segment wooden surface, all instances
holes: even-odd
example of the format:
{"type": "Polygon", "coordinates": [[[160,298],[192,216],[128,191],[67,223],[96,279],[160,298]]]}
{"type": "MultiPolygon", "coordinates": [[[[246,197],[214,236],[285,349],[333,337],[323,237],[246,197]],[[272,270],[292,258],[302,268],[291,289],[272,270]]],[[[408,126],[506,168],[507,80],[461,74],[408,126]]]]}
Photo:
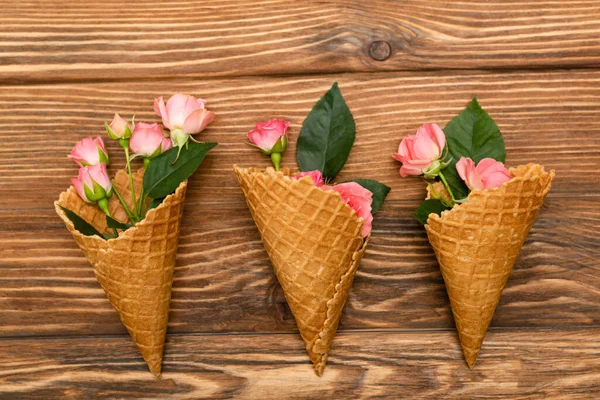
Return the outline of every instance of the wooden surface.
{"type": "MultiPolygon", "coordinates": [[[[600,214],[596,211],[600,197],[600,60],[600,5],[595,1],[468,1],[454,2],[408,1],[212,1],[131,3],[113,2],[3,2],[0,18],[0,336],[0,398],[409,398],[588,399],[600,393],[600,214]],[[190,182],[177,260],[163,378],[154,380],[94,277],[92,269],[56,215],[52,204],[77,169],[66,157],[76,140],[88,135],[104,135],[102,125],[115,111],[153,122],[152,98],[178,91],[204,97],[218,117],[199,138],[220,142],[190,182]],[[316,378],[234,176],[231,165],[268,166],[267,159],[245,144],[245,135],[255,121],[277,116],[292,121],[289,149],[282,163],[295,168],[295,143],[303,117],[334,81],[338,81],[357,122],[357,141],[340,178],[376,178],[393,189],[374,221],[372,238],[350,294],[324,377],[316,378]],[[425,122],[446,123],[476,95],[498,123],[506,141],[508,166],[535,161],[557,171],[556,181],[527,240],[497,310],[476,367],[469,371],[464,364],[439,268],[422,227],[410,216],[425,193],[421,181],[398,177],[399,164],[391,158],[401,138],[425,122]]],[[[124,160],[112,141],[109,146],[115,170],[124,160]]]]}

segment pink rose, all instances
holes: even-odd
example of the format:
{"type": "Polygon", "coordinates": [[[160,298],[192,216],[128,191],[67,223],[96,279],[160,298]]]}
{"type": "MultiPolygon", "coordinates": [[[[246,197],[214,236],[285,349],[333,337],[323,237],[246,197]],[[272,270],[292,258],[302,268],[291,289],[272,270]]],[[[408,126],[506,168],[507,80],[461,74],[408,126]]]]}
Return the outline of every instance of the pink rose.
{"type": "Polygon", "coordinates": [[[424,174],[430,177],[437,175],[443,164],[438,161],[442,156],[446,143],[446,139],[443,130],[436,124],[425,124],[420,127],[415,135],[407,135],[401,142],[399,146],[398,153],[394,154],[394,158],[403,163],[399,173],[403,177],[411,175],[420,175],[424,174]]]}
{"type": "Polygon", "coordinates": [[[372,197],[373,193],[354,181],[330,186],[326,185],[322,187],[325,190],[333,190],[339,193],[345,203],[357,212],[355,216],[364,218],[364,223],[362,231],[363,237],[367,237],[370,233],[372,228],[372,223],[373,217],[371,213],[372,197]]]}
{"type": "Polygon", "coordinates": [[[114,140],[123,139],[127,139],[131,137],[131,129],[129,123],[119,116],[119,114],[115,113],[113,120],[110,124],[105,123],[105,127],[109,136],[114,140]]]}
{"type": "Polygon", "coordinates": [[[171,131],[171,137],[174,144],[180,147],[187,143],[190,135],[196,134],[204,130],[209,123],[213,121],[214,117],[214,113],[205,109],[206,102],[202,99],[198,99],[194,97],[177,93],[170,98],[165,105],[164,101],[162,97],[155,99],[154,106],[154,110],[162,119],[163,125],[171,131]]]}
{"type": "Polygon", "coordinates": [[[82,167],[79,169],[78,178],[71,178],[71,181],[81,198],[88,203],[94,203],[102,199],[111,197],[112,193],[112,184],[107,172],[106,163],[101,163],[95,165],[82,167]]]}
{"type": "Polygon", "coordinates": [[[509,171],[504,167],[503,163],[497,161],[491,158],[486,158],[481,160],[476,167],[472,159],[463,157],[462,156],[456,165],[457,171],[470,190],[479,189],[488,189],[498,187],[511,179],[509,171]]]}
{"type": "Polygon", "coordinates": [[[324,186],[324,182],[323,177],[321,171],[317,170],[313,170],[315,171],[302,172],[292,177],[292,179],[300,180],[302,177],[309,176],[313,180],[313,184],[318,187],[324,186]]]}
{"type": "Polygon", "coordinates": [[[141,156],[147,158],[154,158],[157,156],[173,147],[172,141],[164,136],[158,124],[148,124],[140,122],[136,124],[129,143],[131,149],[135,154],[137,156],[141,156]]]}
{"type": "Polygon", "coordinates": [[[87,137],[76,143],[71,153],[68,157],[82,167],[85,166],[96,165],[100,163],[109,163],[109,158],[102,139],[99,136],[92,140],[92,137],[87,137]]]}
{"type": "Polygon", "coordinates": [[[287,148],[287,131],[292,122],[276,119],[272,119],[264,123],[258,122],[256,124],[256,128],[248,132],[248,138],[250,142],[260,149],[264,154],[281,153],[287,148]]]}

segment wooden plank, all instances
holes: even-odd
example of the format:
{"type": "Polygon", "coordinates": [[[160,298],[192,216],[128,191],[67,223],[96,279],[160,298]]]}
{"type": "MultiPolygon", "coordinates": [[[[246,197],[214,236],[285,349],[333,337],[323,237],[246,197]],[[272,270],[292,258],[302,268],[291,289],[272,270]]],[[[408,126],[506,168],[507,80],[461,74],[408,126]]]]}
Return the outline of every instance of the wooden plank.
{"type": "Polygon", "coordinates": [[[600,5],[594,0],[527,2],[516,0],[479,0],[452,2],[373,0],[329,0],[325,1],[257,0],[232,1],[214,0],[154,0],[142,2],[52,0],[41,5],[36,1],[4,2],[0,24],[0,82],[59,81],[77,81],[93,79],[123,80],[181,76],[196,77],[358,71],[488,68],[526,68],[600,66],[600,43],[597,36],[600,26],[600,5]]]}
{"type": "MultiPolygon", "coordinates": [[[[167,96],[176,91],[201,95],[217,115],[215,122],[197,138],[220,143],[195,177],[189,194],[192,199],[201,196],[202,201],[221,204],[239,199],[239,188],[232,170],[232,164],[268,166],[267,158],[247,145],[245,135],[255,122],[273,117],[291,120],[290,145],[282,163],[295,168],[295,145],[302,121],[317,100],[337,79],[356,119],[357,141],[339,180],[361,177],[377,179],[393,188],[389,200],[423,199],[425,186],[418,179],[400,179],[398,173],[400,164],[391,158],[401,138],[414,132],[423,122],[437,122],[443,126],[461,110],[475,94],[498,123],[504,135],[508,154],[507,165],[536,162],[559,171],[550,196],[599,195],[600,176],[588,173],[600,165],[600,115],[597,111],[600,97],[600,71],[512,73],[494,74],[484,72],[364,74],[278,78],[258,78],[172,81],[126,84],[73,84],[17,86],[0,87],[0,135],[3,145],[0,149],[0,185],[15,195],[0,197],[0,210],[13,211],[46,208],[66,186],[77,169],[66,158],[74,143],[86,135],[105,135],[103,124],[116,110],[125,116],[135,114],[138,121],[157,121],[151,106],[153,98],[159,95],[167,96]],[[581,176],[586,176],[586,185],[581,184],[581,176]]],[[[106,140],[115,165],[123,166],[122,152],[116,142],[106,140]]]]}
{"type": "Polygon", "coordinates": [[[0,397],[37,399],[124,398],[227,398],[262,399],[301,398],[337,399],[342,398],[432,398],[461,399],[477,397],[511,399],[591,399],[600,391],[600,331],[596,328],[577,331],[542,330],[489,333],[475,368],[470,371],[465,364],[454,332],[366,332],[341,334],[336,337],[326,370],[321,379],[314,374],[299,335],[282,334],[230,336],[224,335],[196,336],[169,336],[166,346],[162,380],[152,377],[129,337],[32,340],[1,340],[0,346],[4,359],[0,366],[0,397]]]}
{"type": "MultiPolygon", "coordinates": [[[[599,71],[574,72],[490,74],[486,73],[358,74],[338,76],[139,83],[135,84],[38,85],[0,88],[0,141],[0,188],[10,196],[0,196],[0,336],[14,336],[124,333],[124,329],[93,277],[92,270],[50,206],[77,170],[65,157],[75,141],[88,134],[102,134],[102,120],[111,118],[111,112],[136,113],[138,120],[156,120],[151,113],[151,99],[158,94],[167,95],[175,91],[202,94],[213,104],[218,118],[200,138],[222,142],[190,182],[175,279],[170,332],[289,331],[296,330],[232,171],[233,162],[266,167],[267,159],[245,144],[245,134],[255,121],[275,116],[291,119],[290,148],[283,162],[293,166],[296,139],[303,116],[334,79],[339,81],[357,121],[358,135],[355,147],[339,180],[361,177],[379,179],[393,188],[388,200],[375,220],[373,238],[358,275],[340,329],[412,329],[453,327],[438,267],[424,232],[410,216],[425,193],[419,179],[400,179],[397,164],[391,157],[400,139],[427,120],[445,124],[476,94],[498,122],[506,139],[509,166],[534,160],[558,171],[554,187],[525,246],[492,325],[497,326],[588,326],[600,323],[597,232],[600,225],[596,205],[600,187],[600,179],[589,171],[597,170],[600,163],[599,71]]],[[[118,154],[114,143],[108,143],[113,155],[118,154]]],[[[114,156],[113,164],[122,165],[122,158],[114,156]]]]}
{"type": "MultiPolygon", "coordinates": [[[[191,200],[186,206],[175,273],[169,328],[170,333],[209,332],[253,332],[296,331],[296,327],[247,208],[240,197],[239,205],[218,207],[191,200]]],[[[53,210],[31,215],[29,223],[21,228],[0,232],[0,265],[2,273],[0,280],[0,336],[99,334],[125,333],[124,328],[93,275],[93,271],[67,231],[56,219],[53,210]]],[[[597,235],[599,222],[598,213],[592,212],[597,200],[573,199],[549,199],[525,244],[492,323],[493,327],[559,327],[600,325],[600,285],[597,235]]],[[[411,216],[417,203],[396,201],[385,205],[375,219],[372,239],[357,275],[339,329],[400,329],[453,328],[453,322],[445,289],[436,261],[423,229],[411,216]]],[[[0,226],[19,226],[18,217],[0,214],[0,226]]]]}

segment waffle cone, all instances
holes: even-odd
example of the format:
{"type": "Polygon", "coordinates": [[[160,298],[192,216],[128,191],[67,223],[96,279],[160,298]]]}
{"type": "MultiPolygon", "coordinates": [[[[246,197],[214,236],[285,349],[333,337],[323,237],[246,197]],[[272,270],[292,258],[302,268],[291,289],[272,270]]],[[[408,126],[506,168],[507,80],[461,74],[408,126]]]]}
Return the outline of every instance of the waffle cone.
{"type": "Polygon", "coordinates": [[[356,272],[367,245],[361,234],[364,219],[355,217],[355,211],[345,204],[339,195],[332,190],[326,191],[315,187],[310,177],[295,180],[288,178],[289,170],[277,172],[270,168],[263,172],[257,169],[244,169],[233,166],[249,208],[296,322],[317,375],[322,375],[344,306],[356,272]]]}
{"type": "MultiPolygon", "coordinates": [[[[55,205],[56,211],[89,261],[94,267],[95,275],[141,353],[149,368],[156,376],[160,375],[164,344],[166,335],[173,277],[180,226],[187,184],[187,181],[181,183],[174,194],[167,196],[157,208],[149,210],[144,220],[123,232],[115,239],[105,240],[97,236],[86,236],[77,231],[59,205],[74,212],[96,228],[100,233],[111,233],[106,226],[105,214],[96,206],[85,203],[79,196],[73,186],[61,194],[55,205]]],[[[123,196],[128,205],[132,205],[127,173],[123,170],[116,174],[113,184],[123,196]]],[[[122,222],[127,222],[126,214],[115,195],[109,200],[109,209],[114,218],[122,222]]],[[[136,190],[139,193],[143,176],[143,168],[134,175],[136,190]]]]}
{"type": "Polygon", "coordinates": [[[553,170],[546,173],[541,165],[530,164],[509,170],[513,178],[498,188],[472,191],[468,197],[468,202],[443,212],[441,216],[430,214],[426,227],[427,235],[437,257],[446,286],[465,359],[469,367],[473,367],[502,292],[525,240],[550,187],[555,174],[553,170]]]}

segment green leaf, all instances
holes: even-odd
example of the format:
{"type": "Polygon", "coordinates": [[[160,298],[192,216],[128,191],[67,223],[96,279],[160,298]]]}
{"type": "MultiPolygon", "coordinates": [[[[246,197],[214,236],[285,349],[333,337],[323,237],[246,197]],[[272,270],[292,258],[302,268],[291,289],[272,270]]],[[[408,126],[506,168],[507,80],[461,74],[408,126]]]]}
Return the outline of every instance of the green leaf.
{"type": "Polygon", "coordinates": [[[132,226],[133,225],[122,223],[120,222],[107,215],[106,218],[106,222],[108,227],[111,228],[123,230],[126,230],[132,226]]]}
{"type": "Polygon", "coordinates": [[[506,154],[504,141],[497,125],[487,112],[481,108],[475,97],[470,104],[444,128],[449,153],[452,159],[448,167],[442,171],[447,180],[456,199],[461,199],[466,197],[469,191],[456,170],[456,164],[461,157],[471,158],[476,164],[484,158],[492,158],[501,162],[505,161],[506,154]]]}
{"type": "Polygon", "coordinates": [[[423,201],[413,215],[413,217],[423,224],[425,225],[430,214],[434,213],[441,216],[442,211],[450,209],[439,200],[435,199],[429,199],[423,201]]]}
{"type": "Polygon", "coordinates": [[[379,209],[382,205],[391,188],[386,185],[374,180],[364,179],[357,179],[351,181],[359,184],[366,189],[373,193],[373,197],[371,214],[375,214],[379,209]]]}
{"type": "Polygon", "coordinates": [[[145,172],[143,182],[145,192],[149,197],[156,198],[163,198],[175,191],[179,184],[187,179],[192,175],[202,162],[208,152],[219,143],[198,143],[191,141],[182,149],[177,162],[173,164],[176,158],[179,148],[176,147],[171,149],[152,160],[148,168],[145,172]]]}
{"type": "Polygon", "coordinates": [[[152,209],[157,207],[161,204],[164,199],[164,197],[162,198],[153,198],[148,207],[146,211],[147,212],[152,209]]]}
{"type": "Polygon", "coordinates": [[[68,218],[73,222],[75,229],[81,233],[86,236],[92,236],[96,235],[102,238],[106,239],[99,231],[86,221],[80,217],[72,211],[64,207],[60,206],[63,211],[68,218]]]}
{"type": "Polygon", "coordinates": [[[355,139],[356,131],[354,119],[344,100],[336,82],[332,87],[315,105],[303,123],[297,144],[297,158],[301,171],[320,170],[326,180],[332,180],[340,171],[346,162],[355,139]]]}

